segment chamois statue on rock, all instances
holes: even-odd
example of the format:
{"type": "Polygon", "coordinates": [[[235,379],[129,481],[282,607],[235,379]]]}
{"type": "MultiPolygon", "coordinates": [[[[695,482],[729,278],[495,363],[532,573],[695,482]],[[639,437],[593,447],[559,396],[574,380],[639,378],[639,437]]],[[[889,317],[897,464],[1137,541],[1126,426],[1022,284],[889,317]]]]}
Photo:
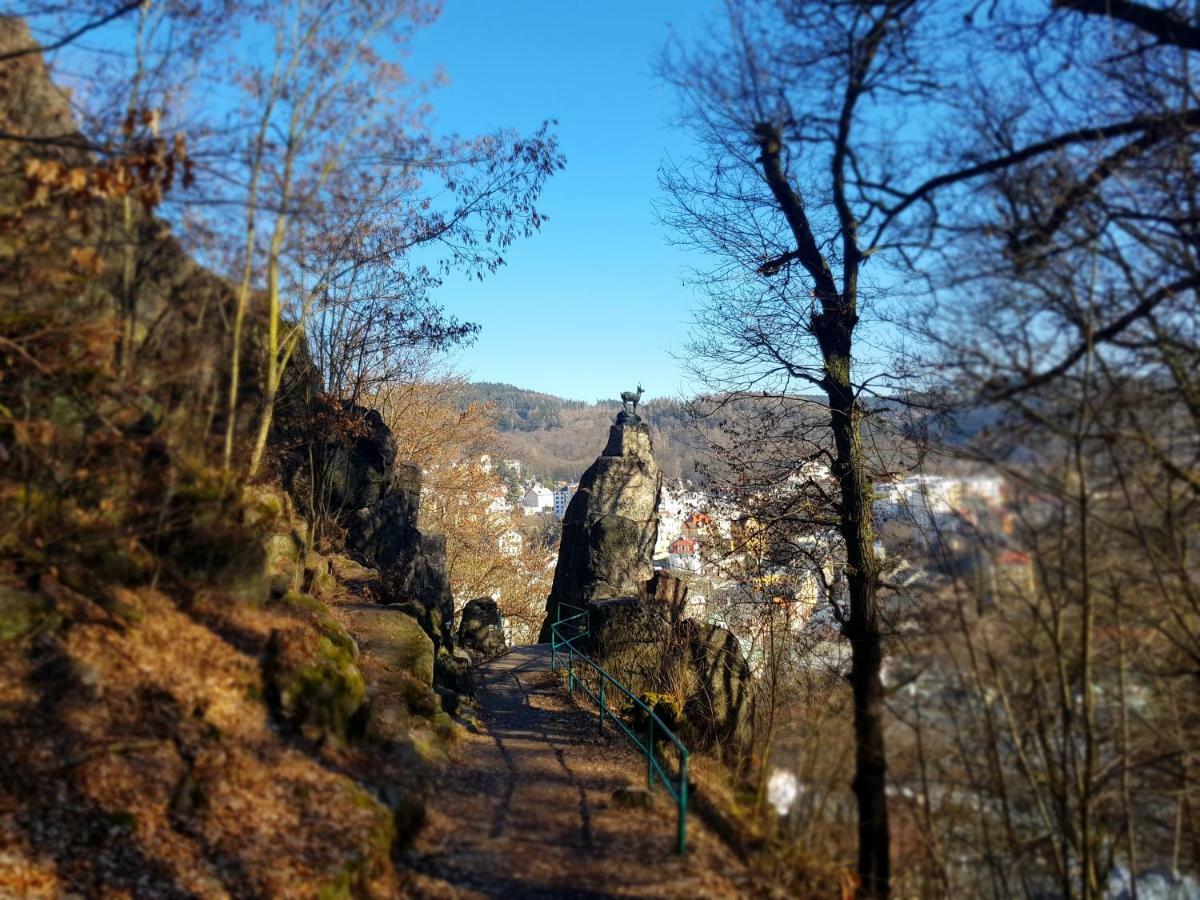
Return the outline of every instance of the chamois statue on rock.
{"type": "Polygon", "coordinates": [[[623,408],[631,413],[636,416],[636,410],[641,397],[644,392],[642,387],[639,382],[636,392],[625,391],[620,394],[623,408]],[[632,409],[628,406],[632,403],[632,409]]]}

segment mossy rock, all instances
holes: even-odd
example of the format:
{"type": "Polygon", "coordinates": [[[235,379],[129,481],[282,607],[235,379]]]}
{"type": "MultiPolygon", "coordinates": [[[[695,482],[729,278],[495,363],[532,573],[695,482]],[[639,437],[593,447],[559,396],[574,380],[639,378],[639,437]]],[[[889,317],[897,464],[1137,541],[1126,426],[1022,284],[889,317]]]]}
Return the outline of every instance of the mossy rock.
{"type": "Polygon", "coordinates": [[[340,585],[336,578],[331,574],[327,573],[322,573],[310,578],[307,590],[314,595],[326,599],[331,599],[337,597],[340,591],[340,585]]]}
{"type": "Polygon", "coordinates": [[[357,649],[353,640],[330,615],[321,602],[307,595],[289,594],[281,601],[300,614],[296,628],[276,630],[272,633],[266,668],[269,702],[276,716],[310,737],[324,732],[345,740],[354,740],[364,734],[367,714],[365,682],[355,661],[357,649]]]}
{"type": "Polygon", "coordinates": [[[363,565],[345,555],[335,555],[328,558],[333,573],[338,580],[344,582],[369,582],[377,580],[379,576],[378,570],[363,565]]]}
{"type": "Polygon", "coordinates": [[[309,549],[304,555],[303,565],[305,586],[308,592],[322,598],[329,598],[334,596],[339,592],[340,586],[338,579],[333,573],[329,558],[313,550],[309,549]]]}
{"type": "Polygon", "coordinates": [[[442,709],[433,688],[434,668],[434,647],[431,640],[415,619],[396,608],[362,605],[339,607],[350,617],[349,627],[362,649],[362,670],[371,700],[369,733],[380,739],[406,740],[415,716],[430,721],[442,709]]]}
{"type": "Polygon", "coordinates": [[[286,492],[279,488],[268,484],[251,484],[244,487],[242,493],[242,519],[245,524],[252,525],[270,526],[280,522],[291,523],[293,511],[290,499],[286,492]]]}
{"type": "Polygon", "coordinates": [[[279,595],[285,594],[300,586],[302,570],[301,563],[303,547],[293,532],[269,534],[262,542],[267,564],[267,570],[270,576],[272,593],[279,595]]]}
{"type": "Polygon", "coordinates": [[[364,703],[365,688],[361,674],[348,653],[323,635],[312,642],[294,632],[277,632],[273,635],[269,655],[270,700],[276,715],[311,737],[314,731],[332,734],[344,739],[356,738],[361,732],[358,714],[364,703]]]}
{"type": "Polygon", "coordinates": [[[392,849],[397,840],[397,818],[393,810],[353,781],[346,779],[344,787],[354,805],[372,813],[372,821],[367,835],[356,847],[351,859],[333,872],[328,873],[315,884],[315,896],[321,900],[340,900],[363,896],[372,880],[389,867],[392,849]]]}
{"type": "Polygon", "coordinates": [[[424,685],[431,689],[434,681],[435,658],[433,642],[416,619],[401,610],[390,607],[357,605],[345,608],[351,619],[351,629],[362,648],[369,651],[374,661],[385,671],[402,671],[407,672],[424,685]]]}
{"type": "Polygon", "coordinates": [[[438,714],[441,707],[439,698],[435,690],[410,674],[402,671],[398,675],[399,689],[398,694],[402,699],[406,708],[409,713],[427,718],[431,718],[438,714]]]}
{"type": "Polygon", "coordinates": [[[57,618],[48,600],[40,595],[21,590],[0,581],[0,641],[8,641],[17,640],[54,626],[57,618]]]}
{"type": "Polygon", "coordinates": [[[459,651],[447,651],[443,649],[438,652],[435,663],[434,676],[436,684],[445,688],[457,694],[473,697],[475,689],[473,670],[469,659],[457,655],[459,651]]]}
{"type": "Polygon", "coordinates": [[[340,589],[339,581],[332,571],[330,560],[325,556],[313,550],[309,550],[305,553],[303,565],[306,590],[313,595],[324,599],[336,596],[340,589]]]}
{"type": "Polygon", "coordinates": [[[357,661],[359,654],[359,646],[352,636],[333,616],[329,609],[322,601],[311,595],[297,592],[290,592],[279,598],[276,602],[299,614],[316,625],[322,633],[337,645],[345,649],[357,661]]]}

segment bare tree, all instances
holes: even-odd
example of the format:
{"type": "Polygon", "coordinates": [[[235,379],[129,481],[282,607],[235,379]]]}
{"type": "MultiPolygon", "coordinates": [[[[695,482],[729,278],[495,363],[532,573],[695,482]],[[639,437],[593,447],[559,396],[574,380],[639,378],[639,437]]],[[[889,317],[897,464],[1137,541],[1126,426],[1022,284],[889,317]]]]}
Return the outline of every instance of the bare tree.
{"type": "MultiPolygon", "coordinates": [[[[663,183],[670,200],[664,217],[686,245],[719,261],[697,279],[713,298],[694,351],[716,393],[801,402],[817,392],[829,413],[828,441],[803,429],[776,429],[766,444],[795,469],[826,454],[837,487],[829,505],[846,545],[848,607],[838,612],[854,649],[860,816],[860,870],[864,892],[887,891],[886,825],[880,684],[870,676],[880,649],[878,578],[869,513],[872,482],[890,467],[866,451],[861,396],[887,374],[865,368],[854,344],[864,306],[860,277],[869,258],[902,262],[914,284],[979,300],[945,304],[936,329],[917,329],[922,336],[954,346],[958,371],[971,371],[988,398],[1014,399],[1089,364],[1097,378],[1096,347],[1117,355],[1169,346],[1174,362],[1162,376],[1175,385],[1187,347],[1176,338],[1179,310],[1194,302],[1194,201],[1188,140],[1197,123],[1185,56],[1193,30],[1187,14],[1132,4],[1063,3],[1056,13],[997,5],[959,17],[922,3],[729,3],[729,31],[710,46],[672,53],[664,71],[679,90],[703,156],[665,169],[663,183]],[[1049,271],[1073,273],[1077,283],[1065,295],[1049,271]],[[909,141],[913,117],[926,119],[927,133],[909,141]],[[1108,13],[1118,22],[1096,27],[1108,13]],[[969,332],[971,341],[945,340],[969,332]]],[[[794,504],[820,525],[821,484],[812,483],[794,504]]],[[[1157,439],[1145,447],[1179,476],[1188,468],[1157,439]]]]}
{"type": "Polygon", "coordinates": [[[814,519],[835,523],[844,547],[847,600],[834,610],[852,650],[856,763],[853,787],[858,805],[860,895],[887,896],[890,883],[879,578],[872,519],[874,466],[864,441],[863,375],[856,371],[855,335],[861,318],[860,273],[870,247],[860,236],[862,221],[872,212],[855,183],[862,141],[874,140],[871,106],[886,92],[918,91],[927,75],[914,45],[923,4],[905,1],[880,3],[728,3],[728,33],[709,45],[669,50],[662,71],[681,94],[685,122],[704,150],[701,159],[665,168],[661,182],[669,200],[663,214],[682,244],[714,254],[718,266],[702,282],[714,299],[694,350],[714,389],[793,398],[803,390],[818,393],[826,410],[829,440],[818,443],[816,454],[826,459],[835,482],[814,519]]]}
{"type": "MultiPolygon", "coordinates": [[[[987,812],[968,833],[986,845],[994,895],[1052,889],[1063,896],[1100,897],[1110,879],[1121,878],[1136,897],[1138,873],[1157,866],[1172,869],[1195,832],[1183,810],[1195,790],[1194,718],[1181,711],[1195,705],[1197,598],[1188,549],[1196,535],[1195,414],[1197,248],[1196,99],[1191,72],[1195,25],[1184,8],[1080,1],[1055,4],[1060,13],[1000,7],[978,29],[980,53],[1011,61],[1005,82],[982,81],[963,93],[954,164],[968,179],[931,178],[890,206],[908,244],[909,260],[936,292],[914,329],[928,348],[926,372],[943,371],[955,411],[988,421],[988,429],[957,434],[953,454],[969,456],[1004,474],[1014,489],[1012,533],[999,539],[991,556],[1021,554],[1030,569],[992,608],[970,613],[979,593],[968,583],[950,595],[941,661],[954,660],[969,704],[953,725],[960,743],[957,764],[941,769],[948,781],[963,776],[987,812]]],[[[948,840],[957,840],[945,822],[936,826],[948,840]]]]}

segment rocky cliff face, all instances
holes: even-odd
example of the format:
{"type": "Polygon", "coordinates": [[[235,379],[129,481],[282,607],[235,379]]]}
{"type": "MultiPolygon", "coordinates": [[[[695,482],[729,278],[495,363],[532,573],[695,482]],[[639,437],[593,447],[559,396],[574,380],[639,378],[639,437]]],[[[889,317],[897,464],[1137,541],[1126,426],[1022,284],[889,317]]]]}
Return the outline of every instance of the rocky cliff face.
{"type": "Polygon", "coordinates": [[[662,475],[653,457],[648,427],[637,416],[623,411],[612,424],[605,449],[583,476],[566,512],[556,570],[540,640],[549,641],[551,624],[558,618],[560,603],[580,607],[592,601],[638,594],[653,573],[652,562],[658,526],[657,509],[661,493],[662,475]]]}
{"type": "MultiPolygon", "coordinates": [[[[338,413],[360,423],[353,438],[308,433],[292,434],[285,421],[280,440],[295,448],[284,460],[284,481],[300,509],[334,515],[344,524],[346,549],[379,573],[372,586],[370,599],[407,613],[419,622],[439,653],[448,654],[454,649],[453,602],[446,567],[444,537],[422,534],[417,526],[420,507],[421,473],[417,465],[397,459],[396,441],[377,411],[356,407],[338,413]]],[[[324,419],[320,409],[315,414],[298,403],[297,417],[306,424],[324,419]]]]}

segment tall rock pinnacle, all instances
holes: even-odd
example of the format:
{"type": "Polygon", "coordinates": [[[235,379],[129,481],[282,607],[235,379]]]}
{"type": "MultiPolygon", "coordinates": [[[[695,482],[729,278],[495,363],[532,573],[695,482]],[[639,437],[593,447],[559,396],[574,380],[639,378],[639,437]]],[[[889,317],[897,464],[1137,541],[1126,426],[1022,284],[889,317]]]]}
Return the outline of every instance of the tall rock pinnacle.
{"type": "Polygon", "coordinates": [[[653,457],[648,426],[635,414],[623,409],[613,422],[605,449],[584,474],[565,515],[557,565],[540,638],[544,642],[550,640],[550,625],[558,619],[560,602],[579,608],[591,601],[640,595],[653,573],[652,562],[659,521],[657,513],[663,476],[653,457]]]}

